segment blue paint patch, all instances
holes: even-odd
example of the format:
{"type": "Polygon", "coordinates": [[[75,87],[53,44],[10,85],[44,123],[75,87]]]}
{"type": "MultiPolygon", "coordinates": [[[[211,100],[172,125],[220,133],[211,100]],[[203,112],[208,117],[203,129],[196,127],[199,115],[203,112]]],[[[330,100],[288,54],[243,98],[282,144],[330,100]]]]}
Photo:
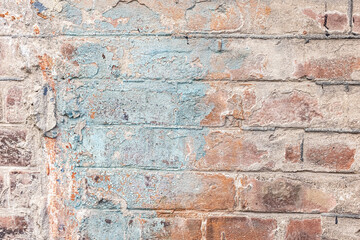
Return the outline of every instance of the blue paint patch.
{"type": "Polygon", "coordinates": [[[77,8],[70,5],[71,4],[66,4],[63,9],[63,10],[65,13],[65,17],[70,21],[73,23],[78,25],[82,23],[82,14],[81,10],[77,8]]]}
{"type": "Polygon", "coordinates": [[[36,1],[32,3],[32,6],[39,12],[37,13],[41,13],[47,9],[41,2],[36,1]]]}
{"type": "Polygon", "coordinates": [[[191,126],[200,126],[200,122],[210,113],[213,107],[203,101],[209,86],[200,82],[186,83],[148,81],[140,82],[126,82],[122,83],[111,81],[102,81],[95,80],[91,81],[83,81],[79,87],[68,85],[59,88],[60,94],[64,96],[67,100],[58,99],[57,104],[61,114],[71,118],[84,117],[87,122],[91,124],[119,124],[121,123],[142,124],[140,123],[166,126],[168,125],[191,126]],[[64,91],[69,88],[71,91],[64,91]]]}
{"type": "Polygon", "coordinates": [[[154,128],[148,127],[112,126],[106,127],[101,126],[97,127],[88,127],[84,129],[83,139],[82,144],[77,147],[76,152],[78,156],[77,165],[81,166],[104,167],[137,167],[155,169],[191,169],[195,161],[205,156],[204,148],[206,143],[204,136],[208,135],[208,130],[196,129],[191,130],[187,129],[154,128]],[[79,153],[87,153],[82,155],[79,153]]]}
{"type": "Polygon", "coordinates": [[[43,95],[46,96],[48,91],[48,87],[46,85],[43,89],[43,95]]]}
{"type": "Polygon", "coordinates": [[[77,181],[87,183],[83,187],[78,189],[79,194],[75,201],[68,201],[69,204],[77,209],[89,208],[92,209],[121,209],[122,200],[126,203],[128,208],[143,208],[154,209],[161,203],[162,209],[183,209],[190,205],[201,208],[203,207],[202,203],[198,201],[199,197],[210,188],[210,186],[220,184],[217,180],[210,179],[205,182],[202,175],[191,173],[175,173],[149,172],[147,173],[138,171],[114,170],[103,171],[78,169],[75,176],[77,181]]]}

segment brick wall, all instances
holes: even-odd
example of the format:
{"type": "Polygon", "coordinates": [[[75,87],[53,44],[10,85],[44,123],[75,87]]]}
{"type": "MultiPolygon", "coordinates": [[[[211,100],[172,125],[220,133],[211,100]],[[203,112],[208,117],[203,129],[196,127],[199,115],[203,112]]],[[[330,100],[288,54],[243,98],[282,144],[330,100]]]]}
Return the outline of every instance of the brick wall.
{"type": "Polygon", "coordinates": [[[222,0],[206,1],[184,0],[145,0],[129,1],[107,0],[1,0],[0,8],[0,239],[283,239],[360,239],[360,229],[360,106],[360,0],[222,0]]]}

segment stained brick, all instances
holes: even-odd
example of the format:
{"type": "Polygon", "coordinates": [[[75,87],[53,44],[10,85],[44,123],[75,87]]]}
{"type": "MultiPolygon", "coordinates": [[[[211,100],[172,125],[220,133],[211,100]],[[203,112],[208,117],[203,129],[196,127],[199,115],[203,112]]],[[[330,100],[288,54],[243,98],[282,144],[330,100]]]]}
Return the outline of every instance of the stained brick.
{"type": "Polygon", "coordinates": [[[241,80],[295,80],[299,79],[320,80],[359,80],[359,57],[356,51],[357,47],[356,40],[343,40],[331,41],[313,40],[305,44],[305,40],[295,39],[272,40],[250,39],[192,39],[170,38],[164,37],[155,39],[148,37],[132,38],[120,38],[111,41],[107,38],[97,39],[80,39],[67,39],[59,49],[70,45],[77,50],[72,53],[70,60],[66,57],[58,59],[64,63],[57,66],[58,75],[65,78],[74,78],[129,79],[133,80],[150,79],[164,80],[165,79],[181,81],[196,79],[241,80]],[[336,50],[341,48],[341,52],[336,50]]]}
{"type": "Polygon", "coordinates": [[[231,170],[254,171],[259,170],[280,171],[297,171],[302,170],[337,172],[348,172],[359,171],[359,162],[357,152],[359,141],[357,135],[350,134],[322,133],[306,133],[302,130],[294,130],[256,131],[226,130],[159,128],[134,126],[130,127],[126,126],[94,127],[86,126],[75,140],[67,139],[70,143],[75,145],[78,138],[82,137],[82,144],[75,149],[69,149],[76,157],[78,166],[89,167],[138,167],[150,169],[182,169],[213,170],[231,170]]]}
{"type": "Polygon", "coordinates": [[[332,176],[298,175],[293,175],[283,174],[279,176],[272,174],[266,174],[260,175],[256,174],[250,175],[242,175],[240,179],[241,184],[239,191],[239,208],[246,211],[289,212],[352,212],[358,207],[356,194],[357,190],[354,184],[357,184],[358,180],[355,176],[343,177],[332,176]],[[345,199],[342,196],[348,193],[353,197],[345,199]]]}
{"type": "Polygon", "coordinates": [[[241,125],[245,127],[264,127],[268,126],[279,127],[298,127],[338,129],[360,128],[360,122],[358,116],[356,100],[359,94],[355,87],[349,87],[348,92],[344,87],[330,86],[322,87],[313,83],[296,83],[292,84],[272,83],[261,83],[245,84],[234,82],[224,84],[220,82],[210,83],[202,82],[184,83],[180,84],[149,81],[135,83],[131,82],[125,82],[120,85],[114,85],[113,81],[103,82],[100,87],[98,82],[81,81],[75,84],[84,85],[74,93],[64,89],[78,88],[74,85],[63,85],[61,94],[65,94],[66,101],[58,101],[60,114],[74,118],[81,116],[90,123],[98,125],[105,124],[122,124],[126,123],[139,124],[194,126],[215,126],[236,127],[241,125]],[[112,91],[108,90],[113,84],[112,91]]]}
{"type": "Polygon", "coordinates": [[[0,92],[0,123],[3,119],[4,112],[3,101],[3,94],[1,89],[0,92]]]}
{"type": "Polygon", "coordinates": [[[73,199],[75,204],[80,203],[83,207],[102,208],[118,208],[123,199],[126,201],[128,208],[165,209],[191,209],[204,210],[233,209],[235,202],[234,198],[235,194],[234,180],[221,174],[173,173],[148,173],[117,171],[98,172],[89,170],[85,177],[82,173],[76,174],[76,179],[86,177],[86,185],[74,192],[75,196],[73,199]],[[78,198],[77,192],[83,197],[78,198]]]}
{"type": "Polygon", "coordinates": [[[28,208],[32,203],[32,201],[37,201],[33,198],[39,190],[39,184],[40,182],[38,173],[18,172],[10,172],[10,205],[13,207],[21,207],[28,208]]]}
{"type": "Polygon", "coordinates": [[[353,4],[353,10],[352,27],[352,31],[355,33],[360,33],[360,5],[359,1],[354,1],[353,4]]]}
{"type": "Polygon", "coordinates": [[[277,222],[273,219],[265,219],[245,217],[213,217],[206,220],[206,239],[232,239],[236,240],[255,239],[274,239],[274,233],[277,227],[277,222]]]}
{"type": "Polygon", "coordinates": [[[167,0],[158,1],[150,0],[145,0],[138,2],[123,2],[116,4],[111,8],[103,4],[95,3],[94,8],[98,15],[91,15],[88,11],[90,7],[82,2],[73,2],[71,8],[68,4],[61,13],[68,24],[64,33],[78,34],[91,33],[151,33],[206,32],[233,32],[263,34],[306,34],[323,33],[327,30],[333,33],[338,32],[346,32],[349,28],[347,13],[347,1],[314,1],[308,0],[300,1],[286,1],[286,8],[281,0],[271,1],[222,1],[224,0],[196,2],[189,1],[175,2],[167,0]],[[83,13],[89,21],[82,23],[79,16],[76,20],[68,13],[69,9],[83,13]],[[139,13],[133,16],[131,12],[139,13]]]}
{"type": "Polygon", "coordinates": [[[188,240],[186,239],[192,240],[196,240],[201,239],[202,235],[201,228],[201,224],[202,224],[200,219],[195,219],[190,217],[188,218],[181,218],[177,217],[173,218],[169,217],[167,218],[138,219],[141,220],[145,220],[145,222],[140,228],[142,229],[143,237],[147,239],[171,239],[188,240]]]}
{"type": "Polygon", "coordinates": [[[314,240],[318,240],[322,239],[321,236],[322,234],[321,219],[313,219],[297,220],[293,219],[295,220],[290,220],[290,221],[287,227],[286,236],[286,240],[305,239],[314,240]]]}
{"type": "Polygon", "coordinates": [[[8,193],[7,178],[3,175],[5,174],[1,174],[0,177],[0,207],[7,207],[8,205],[8,193]]]}
{"type": "Polygon", "coordinates": [[[360,219],[350,218],[342,218],[333,216],[329,217],[331,216],[325,217],[325,216],[321,218],[321,222],[323,231],[322,236],[323,239],[347,239],[354,240],[359,238],[360,219]]]}
{"type": "Polygon", "coordinates": [[[85,215],[79,216],[81,222],[79,230],[80,236],[85,239],[119,238],[125,237],[131,239],[137,239],[141,238],[146,239],[162,239],[197,240],[201,239],[201,220],[196,218],[188,217],[188,218],[173,216],[159,216],[155,213],[125,214],[119,211],[89,210],[85,215]]]}
{"type": "Polygon", "coordinates": [[[314,134],[306,134],[304,142],[304,161],[309,163],[315,167],[319,167],[323,169],[331,169],[339,171],[346,170],[357,169],[358,167],[357,155],[358,147],[359,140],[357,135],[345,134],[314,134]]]}
{"type": "Polygon", "coordinates": [[[38,33],[34,29],[34,25],[40,26],[39,33],[44,34],[48,34],[50,33],[59,27],[59,24],[53,24],[48,20],[49,16],[44,15],[43,8],[39,7],[43,5],[38,1],[34,1],[20,0],[18,1],[3,1],[0,6],[0,20],[2,27],[2,33],[5,35],[17,34],[20,35],[35,35],[38,33]],[[40,8],[41,12],[36,8],[36,7],[40,8]]]}
{"type": "Polygon", "coordinates": [[[26,146],[26,138],[27,134],[25,130],[6,129],[2,129],[0,132],[0,165],[5,166],[29,166],[31,158],[31,154],[30,150],[26,146]]]}
{"type": "Polygon", "coordinates": [[[26,118],[26,111],[24,105],[24,99],[23,92],[22,88],[14,86],[9,89],[8,89],[6,97],[6,109],[7,121],[11,123],[16,123],[23,122],[26,118]]]}
{"type": "Polygon", "coordinates": [[[131,127],[127,126],[96,127],[87,126],[83,130],[81,135],[83,144],[76,149],[72,150],[77,156],[78,166],[109,167],[137,167],[157,169],[186,169],[191,168],[191,163],[202,156],[205,141],[203,136],[207,131],[199,129],[190,130],[188,129],[176,129],[158,128],[135,126],[131,127]]]}
{"type": "Polygon", "coordinates": [[[19,216],[3,216],[1,217],[0,218],[0,238],[9,240],[12,239],[21,239],[26,236],[25,235],[29,228],[28,229],[28,224],[27,220],[23,217],[19,216]]]}

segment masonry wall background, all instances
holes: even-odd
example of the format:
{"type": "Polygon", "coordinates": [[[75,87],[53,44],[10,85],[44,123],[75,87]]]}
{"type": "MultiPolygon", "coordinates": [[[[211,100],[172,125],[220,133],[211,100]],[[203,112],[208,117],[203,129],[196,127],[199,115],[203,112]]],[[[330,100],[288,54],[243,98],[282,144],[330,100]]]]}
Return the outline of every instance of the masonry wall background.
{"type": "Polygon", "coordinates": [[[252,0],[205,1],[187,0],[145,0],[129,1],[107,0],[0,0],[0,239],[296,239],[360,239],[360,233],[360,152],[360,39],[360,0],[252,0]]]}

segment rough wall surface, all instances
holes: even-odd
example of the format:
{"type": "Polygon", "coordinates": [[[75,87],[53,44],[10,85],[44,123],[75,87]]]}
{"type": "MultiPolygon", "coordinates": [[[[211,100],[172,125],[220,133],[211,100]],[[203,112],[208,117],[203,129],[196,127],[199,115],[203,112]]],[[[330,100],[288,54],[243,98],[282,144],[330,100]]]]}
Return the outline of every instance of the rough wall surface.
{"type": "Polygon", "coordinates": [[[360,38],[360,0],[208,0],[0,0],[0,239],[201,239],[205,240],[254,239],[360,239],[360,38]]]}

